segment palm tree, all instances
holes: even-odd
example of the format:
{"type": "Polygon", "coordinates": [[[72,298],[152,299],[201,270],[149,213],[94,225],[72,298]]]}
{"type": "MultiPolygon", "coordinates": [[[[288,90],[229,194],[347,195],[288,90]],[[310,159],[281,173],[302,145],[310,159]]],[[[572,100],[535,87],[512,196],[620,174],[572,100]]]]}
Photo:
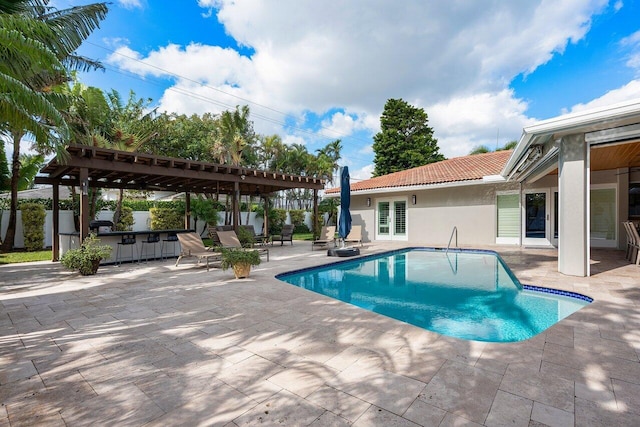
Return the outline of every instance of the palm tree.
{"type": "Polygon", "coordinates": [[[56,87],[68,80],[68,71],[73,69],[85,71],[100,68],[100,64],[74,54],[76,50],[106,16],[108,10],[105,2],[59,10],[48,6],[48,0],[6,0],[0,4],[0,44],[4,48],[0,54],[0,114],[4,119],[0,131],[13,139],[13,145],[10,214],[6,237],[0,249],[4,251],[12,250],[15,234],[18,182],[20,174],[20,146],[23,135],[32,134],[35,139],[35,148],[42,153],[56,152],[60,157],[63,153],[63,146],[69,135],[68,127],[60,111],[66,107],[67,99],[56,87]]]}
{"type": "MultiPolygon", "coordinates": [[[[148,110],[152,99],[136,99],[135,93],[131,90],[127,103],[124,103],[118,91],[112,90],[107,96],[107,103],[109,108],[106,135],[92,135],[92,145],[122,151],[133,152],[137,151],[146,143],[152,140],[156,135],[153,121],[157,109],[148,110]]],[[[114,223],[116,227],[120,220],[124,190],[120,187],[114,217],[114,223]]]]}

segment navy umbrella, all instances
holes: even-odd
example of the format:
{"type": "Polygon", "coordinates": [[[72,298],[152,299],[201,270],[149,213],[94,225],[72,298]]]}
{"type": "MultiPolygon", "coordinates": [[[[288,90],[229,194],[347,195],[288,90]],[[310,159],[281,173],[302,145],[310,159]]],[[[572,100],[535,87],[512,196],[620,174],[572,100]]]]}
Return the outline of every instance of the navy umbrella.
{"type": "Polygon", "coordinates": [[[350,211],[350,177],[348,167],[344,166],[341,173],[341,207],[339,219],[339,226],[338,228],[339,236],[344,240],[350,232],[352,227],[352,221],[350,211]]]}

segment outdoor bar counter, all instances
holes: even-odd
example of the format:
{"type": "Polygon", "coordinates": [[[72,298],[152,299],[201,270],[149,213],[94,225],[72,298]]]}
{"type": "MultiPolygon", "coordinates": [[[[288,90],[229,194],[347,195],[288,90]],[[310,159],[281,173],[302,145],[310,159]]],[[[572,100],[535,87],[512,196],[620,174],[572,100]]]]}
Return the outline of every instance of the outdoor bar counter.
{"type": "MultiPolygon", "coordinates": [[[[175,258],[179,256],[180,252],[180,243],[176,240],[168,240],[169,236],[179,233],[192,232],[195,230],[177,229],[170,230],[153,230],[131,231],[108,231],[98,232],[97,235],[103,245],[110,245],[112,248],[112,253],[110,258],[101,260],[101,264],[109,264],[117,262],[116,258],[118,249],[118,243],[122,243],[122,238],[128,236],[135,236],[136,242],[130,245],[121,245],[119,262],[144,261],[147,259],[175,258]],[[155,233],[159,234],[159,241],[154,244],[142,244],[150,235],[155,233]]],[[[67,250],[80,247],[78,231],[73,233],[59,233],[60,237],[60,256],[62,256],[67,250]]]]}

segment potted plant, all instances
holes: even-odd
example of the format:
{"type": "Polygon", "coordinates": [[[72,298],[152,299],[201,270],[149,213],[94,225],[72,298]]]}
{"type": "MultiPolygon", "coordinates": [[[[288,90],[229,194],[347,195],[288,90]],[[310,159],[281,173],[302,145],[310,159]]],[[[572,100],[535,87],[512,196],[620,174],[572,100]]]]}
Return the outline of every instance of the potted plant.
{"type": "Polygon", "coordinates": [[[261,261],[259,252],[255,250],[248,250],[236,248],[231,248],[227,249],[222,249],[222,255],[221,266],[223,270],[233,268],[236,279],[249,277],[249,273],[252,265],[259,265],[261,261]]]}
{"type": "Polygon", "coordinates": [[[100,261],[111,256],[112,248],[108,245],[99,245],[100,241],[93,232],[85,238],[80,248],[67,250],[60,260],[61,264],[67,268],[74,270],[78,270],[82,275],[92,275],[96,273],[98,269],[100,261]]]}

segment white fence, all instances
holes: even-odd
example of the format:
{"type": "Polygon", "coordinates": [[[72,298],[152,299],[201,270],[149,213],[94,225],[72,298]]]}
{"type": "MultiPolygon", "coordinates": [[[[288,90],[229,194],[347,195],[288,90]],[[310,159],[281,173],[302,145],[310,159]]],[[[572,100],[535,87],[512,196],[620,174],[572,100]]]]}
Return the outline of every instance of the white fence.
{"type": "MultiPolygon", "coordinates": [[[[132,231],[144,231],[150,229],[150,217],[148,211],[133,211],[134,221],[132,231]]],[[[60,233],[72,233],[76,231],[73,220],[73,211],[69,210],[60,210],[60,233]]],[[[44,247],[52,247],[52,221],[53,215],[51,210],[46,210],[46,214],[44,228],[44,247]]],[[[24,248],[24,243],[23,228],[21,211],[17,211],[17,215],[16,230],[14,242],[14,248],[24,248]]],[[[261,232],[263,225],[263,218],[257,218],[254,211],[249,214],[249,220],[248,224],[253,225],[257,233],[261,232]]],[[[5,210],[2,214],[2,226],[0,231],[3,241],[6,233],[9,217],[9,212],[5,210]]],[[[113,221],[113,211],[104,210],[99,212],[96,219],[113,221]]],[[[201,232],[206,225],[202,220],[195,224],[192,217],[191,224],[191,228],[201,232]]],[[[218,224],[224,224],[225,218],[225,212],[218,212],[218,224]]],[[[311,229],[311,213],[306,213],[304,222],[311,229]]],[[[246,212],[241,212],[240,216],[242,224],[246,224],[246,212]]],[[[286,223],[291,223],[288,215],[286,223]]]]}

